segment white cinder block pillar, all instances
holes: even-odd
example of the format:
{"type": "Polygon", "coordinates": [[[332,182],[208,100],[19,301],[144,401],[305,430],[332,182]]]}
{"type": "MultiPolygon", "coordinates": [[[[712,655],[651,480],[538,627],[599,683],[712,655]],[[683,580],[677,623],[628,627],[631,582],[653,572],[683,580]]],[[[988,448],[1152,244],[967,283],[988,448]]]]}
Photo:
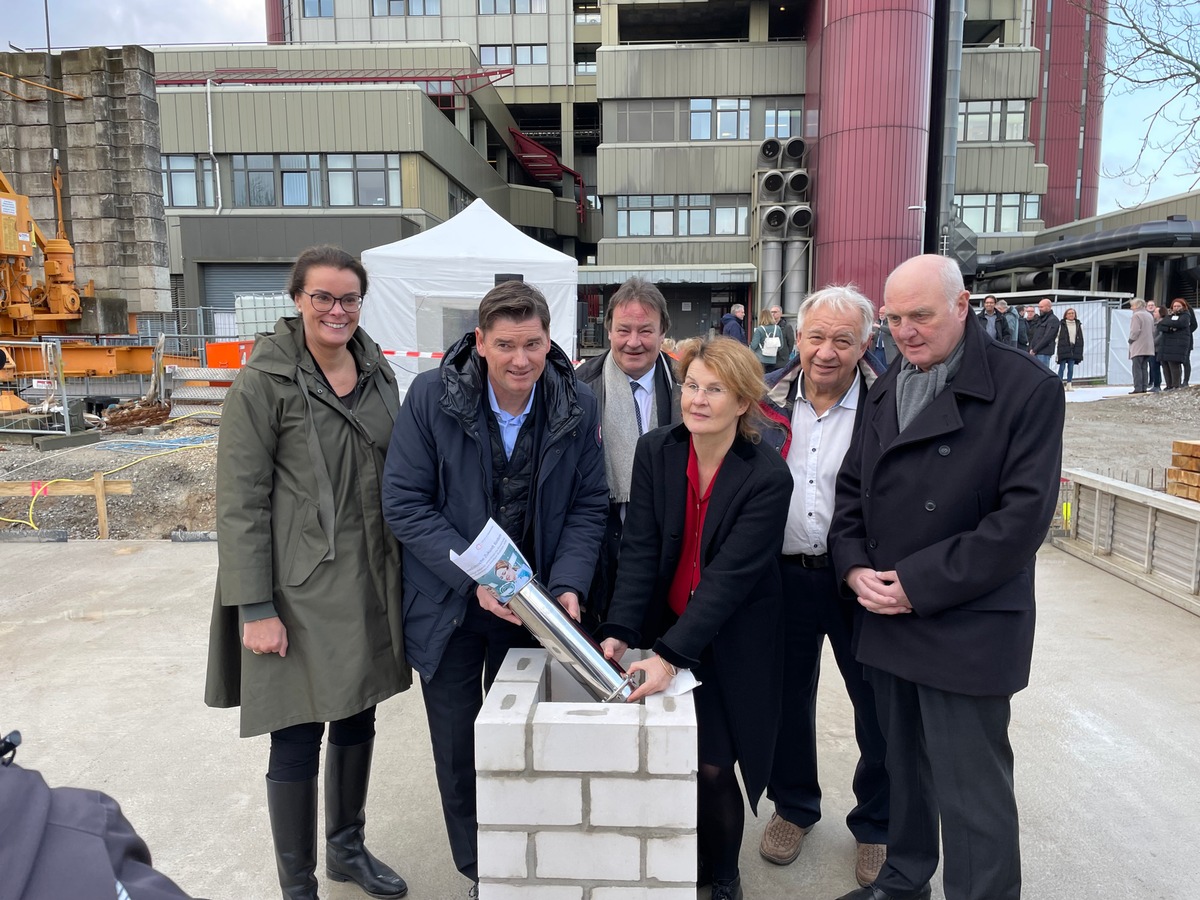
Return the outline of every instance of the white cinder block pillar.
{"type": "Polygon", "coordinates": [[[510,651],[477,719],[475,728],[478,798],[480,900],[694,900],[696,868],[696,728],[693,698],[652,696],[643,705],[603,704],[592,701],[563,667],[542,649],[510,651]]]}

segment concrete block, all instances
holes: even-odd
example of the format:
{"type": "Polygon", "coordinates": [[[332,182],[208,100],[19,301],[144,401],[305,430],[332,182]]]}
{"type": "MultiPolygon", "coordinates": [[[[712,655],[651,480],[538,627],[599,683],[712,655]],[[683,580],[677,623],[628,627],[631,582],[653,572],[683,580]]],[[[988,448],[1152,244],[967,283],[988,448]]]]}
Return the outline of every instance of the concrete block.
{"type": "Polygon", "coordinates": [[[533,714],[533,764],[536,771],[637,772],[639,765],[639,729],[642,710],[636,705],[591,703],[565,703],[553,702],[539,704],[533,714]]]}
{"type": "Polygon", "coordinates": [[[578,825],[582,823],[582,783],[580,778],[549,777],[531,778],[479,775],[477,779],[477,818],[480,825],[528,825],[532,826],[557,825],[578,825]]]}
{"type": "Polygon", "coordinates": [[[478,847],[477,854],[479,870],[495,878],[527,878],[528,869],[527,860],[528,832],[509,832],[480,830],[478,834],[478,847]]]}
{"type": "Polygon", "coordinates": [[[697,740],[694,700],[690,693],[677,697],[651,696],[646,698],[645,707],[646,754],[646,771],[651,774],[671,774],[688,775],[698,771],[697,740]]]}
{"type": "Polygon", "coordinates": [[[497,771],[520,772],[525,770],[527,764],[528,728],[539,688],[537,684],[502,682],[498,679],[485,697],[483,705],[475,721],[476,768],[478,772],[492,772],[497,771]]]}
{"type": "Polygon", "coordinates": [[[696,828],[696,786],[690,779],[650,779],[606,778],[593,776],[590,780],[590,803],[589,824],[593,826],[618,826],[664,828],[696,828]]]}
{"type": "Polygon", "coordinates": [[[97,443],[102,439],[98,431],[88,431],[86,432],[74,432],[69,435],[46,435],[33,438],[33,446],[40,451],[52,451],[97,443]]]}
{"type": "Polygon", "coordinates": [[[633,836],[611,833],[543,832],[535,834],[536,876],[540,878],[553,878],[606,881],[638,881],[641,876],[641,841],[633,836]]]}
{"type": "Polygon", "coordinates": [[[495,884],[481,881],[479,885],[479,900],[582,900],[584,888],[574,885],[544,885],[534,886],[523,884],[495,884]]]}
{"type": "Polygon", "coordinates": [[[157,101],[153,96],[137,95],[131,95],[126,98],[126,117],[131,122],[138,121],[159,122],[159,107],[157,101]]]}
{"type": "Polygon", "coordinates": [[[496,682],[521,682],[539,685],[538,700],[540,702],[545,699],[544,677],[549,653],[542,649],[514,649],[509,651],[498,672],[496,682]]]}
{"type": "Polygon", "coordinates": [[[697,871],[697,836],[693,833],[686,835],[646,839],[646,878],[668,882],[679,882],[694,883],[697,871]]]}
{"type": "Polygon", "coordinates": [[[652,886],[624,887],[616,886],[595,887],[590,896],[592,900],[695,900],[696,895],[695,887],[652,886]]]}

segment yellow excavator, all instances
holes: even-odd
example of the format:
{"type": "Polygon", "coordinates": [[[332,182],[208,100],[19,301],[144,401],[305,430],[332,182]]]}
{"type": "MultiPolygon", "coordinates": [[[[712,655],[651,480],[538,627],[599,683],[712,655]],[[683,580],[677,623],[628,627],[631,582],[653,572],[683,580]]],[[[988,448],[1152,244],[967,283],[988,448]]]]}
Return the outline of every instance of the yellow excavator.
{"type": "MultiPolygon", "coordinates": [[[[52,180],[57,208],[57,230],[54,238],[46,238],[31,216],[29,198],[18,193],[4,173],[0,171],[0,386],[22,379],[53,378],[60,373],[46,371],[46,358],[39,347],[27,346],[45,337],[113,331],[96,323],[119,321],[125,333],[136,334],[124,303],[114,316],[114,301],[103,301],[103,316],[91,281],[79,286],[76,279],[73,247],[66,234],[63,217],[61,169],[56,165],[52,180]],[[32,264],[36,248],[42,255],[43,278],[36,280],[32,264]]],[[[112,377],[155,373],[155,346],[101,345],[82,339],[76,341],[60,340],[63,377],[112,377]]],[[[23,412],[28,406],[14,391],[0,391],[0,412],[23,412]]],[[[163,362],[184,365],[196,365],[193,357],[177,357],[163,362]]]]}

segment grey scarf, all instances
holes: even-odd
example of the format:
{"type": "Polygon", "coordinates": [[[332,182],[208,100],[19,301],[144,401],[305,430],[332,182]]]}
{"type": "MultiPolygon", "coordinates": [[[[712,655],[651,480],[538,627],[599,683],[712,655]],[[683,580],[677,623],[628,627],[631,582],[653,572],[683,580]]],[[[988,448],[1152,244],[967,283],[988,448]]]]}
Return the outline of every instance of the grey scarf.
{"type": "Polygon", "coordinates": [[[922,411],[929,406],[953,379],[960,369],[964,352],[965,336],[946,360],[933,366],[927,371],[922,371],[905,359],[897,376],[896,385],[896,397],[899,431],[903,432],[922,411]]]}
{"type": "MultiPolygon", "coordinates": [[[[615,503],[628,503],[630,493],[634,452],[639,436],[632,392],[628,376],[618,367],[610,351],[603,365],[604,391],[604,404],[602,424],[605,464],[610,497],[615,503]]],[[[650,421],[644,423],[647,431],[657,427],[657,391],[652,393],[650,421]]]]}

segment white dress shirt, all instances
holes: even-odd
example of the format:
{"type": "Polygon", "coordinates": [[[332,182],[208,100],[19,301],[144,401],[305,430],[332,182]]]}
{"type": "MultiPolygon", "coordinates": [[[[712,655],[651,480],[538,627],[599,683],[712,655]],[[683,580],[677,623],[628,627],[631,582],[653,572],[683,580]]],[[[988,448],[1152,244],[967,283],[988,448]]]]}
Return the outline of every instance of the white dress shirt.
{"type": "Polygon", "coordinates": [[[792,474],[794,483],[783,543],[783,554],[823,555],[827,552],[827,537],[832,516],[837,475],[852,439],[857,406],[860,398],[860,377],[856,371],[853,382],[838,402],[819,417],[805,396],[802,376],[791,419],[791,441],[786,462],[792,474]]]}
{"type": "Polygon", "coordinates": [[[640,411],[643,426],[642,433],[646,433],[658,427],[656,422],[651,419],[654,393],[654,376],[658,364],[640,378],[634,379],[627,375],[630,384],[637,383],[640,387],[633,395],[640,411]]]}

